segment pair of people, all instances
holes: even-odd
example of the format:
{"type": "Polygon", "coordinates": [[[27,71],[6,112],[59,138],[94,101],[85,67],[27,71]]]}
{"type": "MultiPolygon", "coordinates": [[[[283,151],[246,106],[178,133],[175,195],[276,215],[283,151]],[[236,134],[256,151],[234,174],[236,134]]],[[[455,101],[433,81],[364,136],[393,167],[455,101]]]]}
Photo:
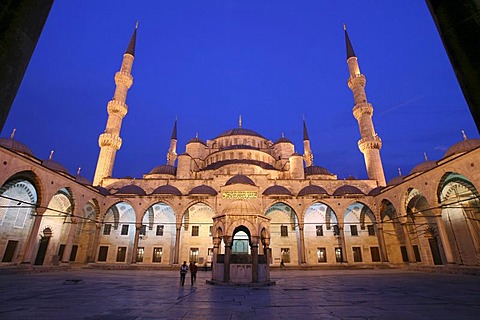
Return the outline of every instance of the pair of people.
{"type": "Polygon", "coordinates": [[[190,269],[191,279],[191,285],[193,286],[196,281],[197,266],[196,266],[195,262],[191,262],[190,265],[190,267],[186,265],[186,261],[184,261],[180,268],[180,283],[182,287],[184,286],[186,274],[187,274],[189,269],[190,269]]]}

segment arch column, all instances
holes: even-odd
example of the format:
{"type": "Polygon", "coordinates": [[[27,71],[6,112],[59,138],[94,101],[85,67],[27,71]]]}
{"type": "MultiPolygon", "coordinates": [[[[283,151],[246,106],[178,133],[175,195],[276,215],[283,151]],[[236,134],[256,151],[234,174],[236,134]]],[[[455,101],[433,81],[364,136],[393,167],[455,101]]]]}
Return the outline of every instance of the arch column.
{"type": "Polygon", "coordinates": [[[304,226],[303,222],[301,223],[299,223],[299,227],[300,243],[300,264],[302,264],[306,263],[305,246],[304,230],[304,226]]]}
{"type": "Polygon", "coordinates": [[[137,251],[138,249],[139,238],[141,227],[141,223],[140,225],[136,224],[135,227],[135,233],[133,246],[132,253],[131,262],[132,264],[136,264],[137,251]]]}
{"type": "Polygon", "coordinates": [[[224,282],[229,282],[230,280],[230,260],[231,256],[232,236],[224,236],[223,238],[225,246],[224,263],[224,282]]]}
{"type": "Polygon", "coordinates": [[[72,249],[74,236],[76,231],[78,221],[74,217],[70,218],[71,222],[71,223],[67,240],[64,251],[62,257],[60,257],[62,265],[63,264],[69,264],[70,262],[70,257],[72,249]]]}
{"type": "Polygon", "coordinates": [[[263,248],[266,261],[266,281],[270,281],[270,261],[271,257],[270,256],[270,251],[269,247],[270,243],[270,238],[262,238],[262,243],[264,247],[265,248],[263,248]]]}
{"type": "Polygon", "coordinates": [[[412,244],[411,243],[409,231],[406,223],[404,222],[401,223],[401,224],[404,235],[406,251],[407,251],[408,262],[411,263],[416,262],[415,256],[413,250],[412,244]]]}
{"type": "Polygon", "coordinates": [[[257,281],[258,283],[258,266],[259,268],[258,259],[258,252],[259,246],[258,241],[258,237],[251,237],[251,244],[252,264],[252,282],[256,283],[257,281]]]}
{"type": "Polygon", "coordinates": [[[31,264],[32,257],[34,248],[38,240],[38,236],[43,215],[43,213],[47,210],[44,208],[36,208],[33,225],[31,229],[27,243],[27,245],[24,252],[23,258],[21,263],[24,264],[31,264]]]}
{"type": "Polygon", "coordinates": [[[447,259],[447,264],[453,264],[455,263],[452,250],[447,233],[445,227],[442,217],[442,212],[441,208],[437,208],[432,210],[435,217],[435,221],[437,225],[437,227],[438,233],[444,250],[446,261],[447,259]]]}
{"type": "Polygon", "coordinates": [[[388,256],[387,251],[384,234],[383,229],[383,222],[379,222],[381,223],[376,224],[377,237],[380,249],[380,253],[381,261],[384,262],[388,262],[388,256]]]}
{"type": "Polygon", "coordinates": [[[348,259],[346,243],[345,239],[344,230],[344,226],[339,224],[338,226],[339,228],[340,244],[342,251],[342,262],[347,263],[348,263],[348,259]]]}
{"type": "Polygon", "coordinates": [[[212,280],[214,280],[214,274],[215,270],[213,270],[214,264],[215,266],[218,261],[217,260],[219,249],[221,242],[222,239],[219,237],[213,237],[213,248],[212,267],[212,280]]]}
{"type": "Polygon", "coordinates": [[[179,260],[180,242],[181,226],[182,225],[177,223],[176,228],[175,244],[174,251],[174,259],[173,264],[179,264],[179,260]]]}
{"type": "Polygon", "coordinates": [[[95,223],[95,232],[93,242],[91,247],[87,256],[87,262],[90,263],[94,263],[96,259],[95,255],[96,255],[98,245],[100,234],[101,229],[102,225],[101,223],[95,223]]]}

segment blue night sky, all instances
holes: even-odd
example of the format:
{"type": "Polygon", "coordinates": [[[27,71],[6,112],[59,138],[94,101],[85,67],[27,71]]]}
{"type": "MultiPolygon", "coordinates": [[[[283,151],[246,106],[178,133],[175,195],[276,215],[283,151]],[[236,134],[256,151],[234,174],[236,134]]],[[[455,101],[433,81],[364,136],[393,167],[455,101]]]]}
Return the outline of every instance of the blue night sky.
{"type": "Polygon", "coordinates": [[[86,0],[82,1],[55,1],[1,136],[9,136],[13,128],[17,129],[16,138],[30,147],[38,158],[47,159],[51,150],[55,151],[53,159],[61,163],[74,175],[80,165],[83,175],[92,180],[99,151],[98,136],[104,131],[107,119],[106,104],[112,98],[115,87],[113,76],[118,70],[136,21],[140,22],[133,72],[134,82],[127,99],[130,111],[124,119],[121,134],[123,145],[117,154],[113,177],[140,177],[156,166],[165,163],[174,118],[178,117],[178,154],[185,152],[185,143],[198,133],[201,140],[211,139],[223,132],[238,126],[238,115],[242,115],[244,128],[252,129],[275,142],[283,133],[295,143],[297,151],[302,152],[302,114],[306,117],[315,163],[344,178],[351,175],[357,178],[367,178],[363,157],[358,149],[359,129],[352,114],[353,96],[347,85],[348,72],[342,23],[346,23],[362,72],[367,78],[366,95],[374,107],[374,126],[384,143],[381,152],[387,181],[396,176],[398,166],[405,175],[428,154],[430,160],[440,159],[448,147],[462,139],[461,130],[465,130],[469,138],[477,138],[478,134],[431,16],[424,1],[411,0],[397,1],[227,1],[164,1],[86,0]]]}

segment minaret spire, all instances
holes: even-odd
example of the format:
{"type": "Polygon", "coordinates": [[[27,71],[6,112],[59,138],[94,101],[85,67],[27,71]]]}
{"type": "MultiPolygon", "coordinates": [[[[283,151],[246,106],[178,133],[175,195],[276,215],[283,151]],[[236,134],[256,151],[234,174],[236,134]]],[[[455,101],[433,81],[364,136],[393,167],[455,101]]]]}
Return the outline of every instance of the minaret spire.
{"type": "Polygon", "coordinates": [[[366,81],[365,75],[361,74],[357,58],[353,50],[345,25],[344,25],[347,55],[347,62],[350,75],[348,81],[348,86],[353,91],[354,101],[353,115],[357,120],[359,127],[361,138],[358,142],[359,149],[364,155],[366,167],[369,179],[376,180],[379,186],[386,186],[384,171],[380,155],[380,150],[382,146],[382,141],[375,131],[372,119],[373,113],[373,106],[367,100],[365,89],[366,81]]]}
{"type": "Polygon", "coordinates": [[[173,166],[174,166],[175,162],[177,158],[176,148],[177,146],[177,118],[175,118],[175,120],[173,128],[170,142],[170,146],[167,155],[167,164],[173,166]]]}
{"type": "Polygon", "coordinates": [[[306,124],[305,117],[303,117],[303,139],[304,149],[304,153],[303,157],[305,162],[306,167],[312,166],[313,164],[313,154],[310,145],[310,143],[306,124]]]}
{"type": "Polygon", "coordinates": [[[120,148],[122,144],[122,140],[120,136],[122,121],[128,111],[128,107],[126,103],[127,94],[129,89],[133,83],[133,78],[131,74],[135,51],[136,36],[138,25],[138,21],[137,23],[123,58],[120,71],[115,74],[115,81],[116,87],[113,99],[108,102],[107,106],[108,118],[105,131],[99,137],[99,144],[100,150],[93,183],[93,186],[100,185],[104,178],[112,176],[113,169],[116,153],[120,148]]]}

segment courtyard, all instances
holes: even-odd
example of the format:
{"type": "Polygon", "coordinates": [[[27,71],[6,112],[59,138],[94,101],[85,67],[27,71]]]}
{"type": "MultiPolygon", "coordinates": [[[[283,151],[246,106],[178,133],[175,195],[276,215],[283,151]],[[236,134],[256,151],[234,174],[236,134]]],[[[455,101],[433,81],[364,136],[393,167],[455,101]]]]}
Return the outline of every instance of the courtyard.
{"type": "Polygon", "coordinates": [[[90,320],[105,319],[131,320],[136,319],[480,319],[480,277],[476,276],[413,272],[397,270],[370,269],[360,270],[272,270],[272,279],[276,281],[276,286],[258,288],[211,286],[204,282],[211,277],[210,272],[199,271],[196,285],[190,286],[189,274],[184,288],[179,286],[179,276],[176,271],[138,270],[107,270],[74,269],[44,273],[0,275],[0,319],[86,319],[90,320]]]}

